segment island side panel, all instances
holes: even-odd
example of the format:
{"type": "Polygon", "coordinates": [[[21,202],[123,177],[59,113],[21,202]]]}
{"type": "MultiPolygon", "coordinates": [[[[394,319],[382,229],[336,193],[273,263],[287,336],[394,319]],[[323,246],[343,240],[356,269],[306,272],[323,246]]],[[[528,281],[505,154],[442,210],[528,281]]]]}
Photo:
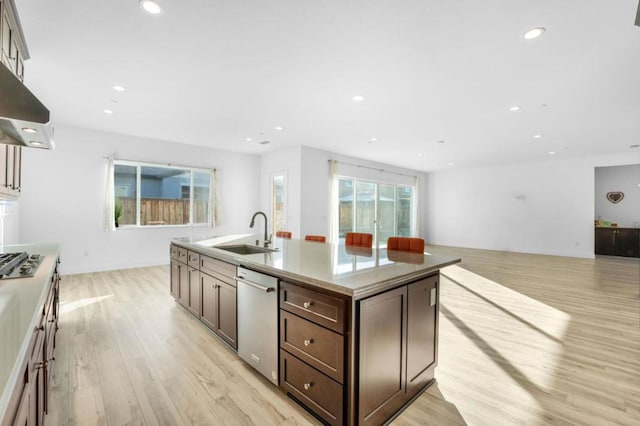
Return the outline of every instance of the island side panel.
{"type": "Polygon", "coordinates": [[[413,399],[433,383],[438,356],[439,271],[397,287],[358,301],[356,307],[356,381],[355,409],[358,414],[350,419],[351,424],[366,425],[375,425],[384,423],[395,417],[411,403],[413,399]]]}

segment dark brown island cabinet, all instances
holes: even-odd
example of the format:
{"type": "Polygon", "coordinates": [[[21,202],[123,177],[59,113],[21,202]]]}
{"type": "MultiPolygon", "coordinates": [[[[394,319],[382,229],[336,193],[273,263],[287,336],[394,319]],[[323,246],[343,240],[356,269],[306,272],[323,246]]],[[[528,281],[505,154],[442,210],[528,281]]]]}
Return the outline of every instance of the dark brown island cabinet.
{"type": "Polygon", "coordinates": [[[49,392],[55,360],[56,335],[58,328],[59,306],[59,288],[60,278],[58,270],[60,261],[57,257],[54,271],[45,290],[47,295],[44,304],[38,307],[38,318],[30,338],[27,351],[27,356],[19,362],[19,373],[17,382],[11,395],[6,413],[0,422],[1,426],[16,425],[24,426],[29,425],[43,425],[45,421],[45,416],[49,409],[49,392]]]}
{"type": "Polygon", "coordinates": [[[599,227],[598,227],[595,227],[595,255],[601,255],[618,256],[627,257],[640,258],[640,229],[636,228],[599,227]]]}
{"type": "MultiPolygon", "coordinates": [[[[279,386],[282,391],[324,423],[331,425],[381,425],[394,417],[433,382],[438,359],[439,269],[397,283],[381,292],[373,291],[360,298],[329,290],[302,280],[279,276],[279,386]]],[[[193,312],[189,305],[189,296],[181,294],[193,288],[189,274],[180,272],[189,266],[180,260],[199,255],[200,264],[201,320],[223,340],[235,348],[235,286],[233,279],[236,265],[190,250],[199,248],[192,244],[189,249],[172,244],[171,294],[178,302],[193,312]],[[189,281],[189,285],[182,285],[183,280],[189,281]]],[[[255,268],[277,277],[277,271],[255,268]]],[[[251,268],[251,264],[242,264],[246,268],[251,268]]]]}
{"type": "Polygon", "coordinates": [[[177,301],[195,315],[219,337],[232,348],[237,349],[237,307],[235,274],[236,266],[175,245],[171,245],[170,253],[171,257],[171,276],[170,293],[177,301]]]}

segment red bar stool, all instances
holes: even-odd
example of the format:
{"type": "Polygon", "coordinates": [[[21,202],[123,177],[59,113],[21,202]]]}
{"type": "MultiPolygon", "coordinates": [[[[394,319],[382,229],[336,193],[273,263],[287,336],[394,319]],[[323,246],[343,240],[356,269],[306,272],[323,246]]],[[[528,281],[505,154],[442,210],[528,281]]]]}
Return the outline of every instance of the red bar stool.
{"type": "Polygon", "coordinates": [[[305,238],[306,241],[312,241],[324,243],[326,242],[326,238],[325,236],[317,235],[306,235],[305,238]]]}
{"type": "Polygon", "coordinates": [[[350,232],[346,234],[345,245],[349,246],[372,247],[373,235],[368,233],[360,233],[350,232]]]}
{"type": "Polygon", "coordinates": [[[420,238],[412,237],[389,237],[387,241],[387,250],[403,251],[407,252],[420,253],[424,253],[424,245],[425,247],[424,239],[420,238]]]}

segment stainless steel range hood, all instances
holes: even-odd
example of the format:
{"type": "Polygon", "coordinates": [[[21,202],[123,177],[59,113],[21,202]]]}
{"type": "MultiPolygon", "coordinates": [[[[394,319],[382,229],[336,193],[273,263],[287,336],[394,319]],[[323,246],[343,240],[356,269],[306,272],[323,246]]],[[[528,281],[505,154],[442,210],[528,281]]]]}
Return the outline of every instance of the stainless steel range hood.
{"type": "Polygon", "coordinates": [[[53,128],[50,123],[50,112],[7,67],[0,63],[0,143],[36,148],[49,149],[54,149],[53,128]]]}

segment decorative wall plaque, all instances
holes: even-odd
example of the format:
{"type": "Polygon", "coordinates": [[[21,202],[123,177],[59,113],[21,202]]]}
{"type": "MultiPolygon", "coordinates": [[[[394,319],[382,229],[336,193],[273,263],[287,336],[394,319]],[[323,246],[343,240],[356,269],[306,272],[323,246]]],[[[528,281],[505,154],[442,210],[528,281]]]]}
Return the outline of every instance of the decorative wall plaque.
{"type": "Polygon", "coordinates": [[[624,193],[619,191],[617,192],[610,192],[606,194],[607,199],[612,203],[615,204],[619,203],[624,197],[624,193]]]}

